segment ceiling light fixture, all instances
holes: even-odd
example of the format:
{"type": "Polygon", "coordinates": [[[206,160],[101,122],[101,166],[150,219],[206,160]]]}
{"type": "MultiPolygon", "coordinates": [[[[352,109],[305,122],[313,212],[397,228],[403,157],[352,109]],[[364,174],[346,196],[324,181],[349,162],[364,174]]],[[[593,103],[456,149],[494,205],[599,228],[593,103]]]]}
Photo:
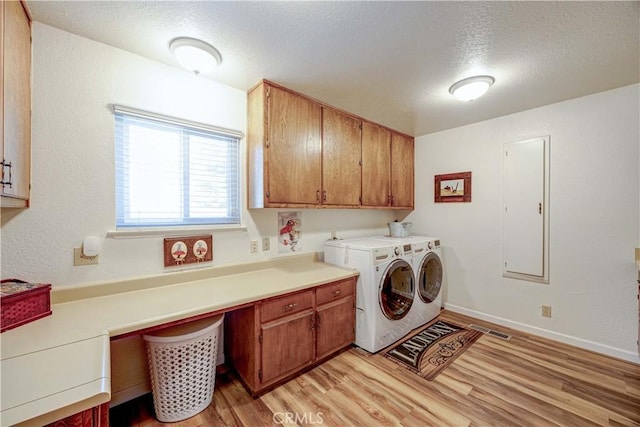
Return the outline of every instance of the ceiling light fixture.
{"type": "Polygon", "coordinates": [[[198,39],[186,37],[180,37],[172,40],[169,45],[171,51],[183,67],[197,75],[207,73],[211,71],[221,64],[222,60],[220,52],[215,48],[209,44],[198,39]]]}
{"type": "Polygon", "coordinates": [[[476,76],[461,80],[455,83],[450,87],[449,92],[462,101],[473,101],[486,93],[491,85],[496,81],[493,77],[486,75],[476,76]]]}

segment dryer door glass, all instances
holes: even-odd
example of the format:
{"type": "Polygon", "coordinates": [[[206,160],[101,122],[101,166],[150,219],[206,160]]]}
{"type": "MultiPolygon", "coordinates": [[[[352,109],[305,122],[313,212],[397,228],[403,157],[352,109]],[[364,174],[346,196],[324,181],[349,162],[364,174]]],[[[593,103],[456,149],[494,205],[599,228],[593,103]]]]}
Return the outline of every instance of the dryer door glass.
{"type": "Polygon", "coordinates": [[[418,277],[419,282],[418,285],[420,298],[426,303],[431,303],[436,299],[440,292],[442,284],[443,272],[442,264],[440,259],[436,253],[430,252],[425,257],[421,265],[418,277]]]}
{"type": "Polygon", "coordinates": [[[392,263],[388,267],[381,282],[379,300],[381,309],[386,317],[393,320],[401,319],[407,315],[412,304],[415,293],[415,285],[412,267],[406,262],[402,260],[397,260],[392,263]]]}

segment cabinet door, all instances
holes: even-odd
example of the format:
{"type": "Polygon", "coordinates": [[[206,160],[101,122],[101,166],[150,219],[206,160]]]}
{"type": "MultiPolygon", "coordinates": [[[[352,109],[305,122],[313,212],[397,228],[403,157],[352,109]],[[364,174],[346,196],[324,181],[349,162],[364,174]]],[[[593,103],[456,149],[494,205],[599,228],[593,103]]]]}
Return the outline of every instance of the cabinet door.
{"type": "Polygon", "coordinates": [[[267,198],[270,204],[319,204],[321,197],[321,107],[316,103],[297,95],[273,86],[268,86],[268,96],[266,160],[267,176],[267,198]]]}
{"type": "Polygon", "coordinates": [[[503,276],[548,283],[548,216],[549,174],[548,161],[549,137],[542,137],[521,141],[504,144],[503,179],[503,276]]]}
{"type": "MultiPolygon", "coordinates": [[[[0,4],[0,23],[2,23],[2,27],[0,30],[0,154],[4,155],[4,84],[4,60],[5,50],[4,46],[5,20],[5,2],[3,0],[0,4]]],[[[0,185],[0,192],[4,193],[1,188],[3,187],[0,185]]],[[[2,181],[4,181],[4,176],[2,176],[2,181]]]]}
{"type": "Polygon", "coordinates": [[[363,122],[362,131],[362,206],[389,206],[390,196],[390,146],[391,140],[390,133],[387,129],[380,127],[368,122],[363,122]]]}
{"type": "Polygon", "coordinates": [[[332,353],[354,342],[355,336],[355,311],[354,298],[352,296],[336,301],[318,306],[316,314],[316,328],[317,332],[316,345],[316,350],[317,358],[319,359],[332,353]]]}
{"type": "Polygon", "coordinates": [[[414,208],[414,142],[413,138],[398,134],[392,132],[391,141],[391,206],[397,207],[414,208]]]}
{"type": "Polygon", "coordinates": [[[328,107],[324,107],[322,120],[323,130],[323,146],[322,150],[323,184],[322,203],[326,205],[355,206],[360,205],[361,187],[361,121],[353,117],[328,107]]]}
{"type": "Polygon", "coordinates": [[[46,425],[46,427],[109,427],[109,404],[105,403],[96,407],[86,410],[52,423],[46,425]]]}
{"type": "Polygon", "coordinates": [[[29,199],[30,169],[31,122],[31,96],[30,91],[31,69],[31,32],[29,19],[20,1],[3,2],[3,113],[4,117],[3,136],[3,157],[6,164],[10,163],[11,167],[6,166],[3,170],[3,181],[11,181],[11,186],[3,185],[2,195],[25,199],[29,199]]]}
{"type": "Polygon", "coordinates": [[[293,316],[287,317],[277,321],[261,325],[262,347],[262,360],[260,380],[262,385],[292,373],[310,363],[314,360],[314,314],[312,310],[293,316]]]}

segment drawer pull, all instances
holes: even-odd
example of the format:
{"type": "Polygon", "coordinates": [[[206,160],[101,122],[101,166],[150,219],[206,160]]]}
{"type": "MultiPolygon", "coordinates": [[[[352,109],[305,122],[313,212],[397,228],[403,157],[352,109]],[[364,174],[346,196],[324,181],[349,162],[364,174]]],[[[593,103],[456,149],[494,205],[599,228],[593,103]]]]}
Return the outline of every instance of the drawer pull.
{"type": "Polygon", "coordinates": [[[283,309],[285,313],[286,312],[291,311],[297,304],[298,303],[292,303],[285,305],[283,309]]]}
{"type": "Polygon", "coordinates": [[[333,291],[333,296],[335,297],[339,296],[342,292],[342,290],[340,289],[333,291]]]}

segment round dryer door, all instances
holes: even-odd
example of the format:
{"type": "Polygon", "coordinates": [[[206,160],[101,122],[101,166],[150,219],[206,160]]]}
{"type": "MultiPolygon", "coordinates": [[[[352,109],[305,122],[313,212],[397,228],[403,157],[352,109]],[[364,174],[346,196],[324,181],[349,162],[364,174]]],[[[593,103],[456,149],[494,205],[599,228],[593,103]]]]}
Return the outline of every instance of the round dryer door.
{"type": "Polygon", "coordinates": [[[427,303],[432,303],[438,296],[441,290],[443,274],[443,269],[441,261],[438,255],[433,252],[429,252],[422,261],[418,277],[418,289],[421,300],[427,303]]]}
{"type": "Polygon", "coordinates": [[[380,283],[380,291],[379,300],[382,311],[387,318],[394,320],[398,320],[403,318],[408,314],[414,298],[415,292],[415,285],[414,281],[413,270],[408,262],[401,260],[396,260],[389,265],[380,283]]]}

